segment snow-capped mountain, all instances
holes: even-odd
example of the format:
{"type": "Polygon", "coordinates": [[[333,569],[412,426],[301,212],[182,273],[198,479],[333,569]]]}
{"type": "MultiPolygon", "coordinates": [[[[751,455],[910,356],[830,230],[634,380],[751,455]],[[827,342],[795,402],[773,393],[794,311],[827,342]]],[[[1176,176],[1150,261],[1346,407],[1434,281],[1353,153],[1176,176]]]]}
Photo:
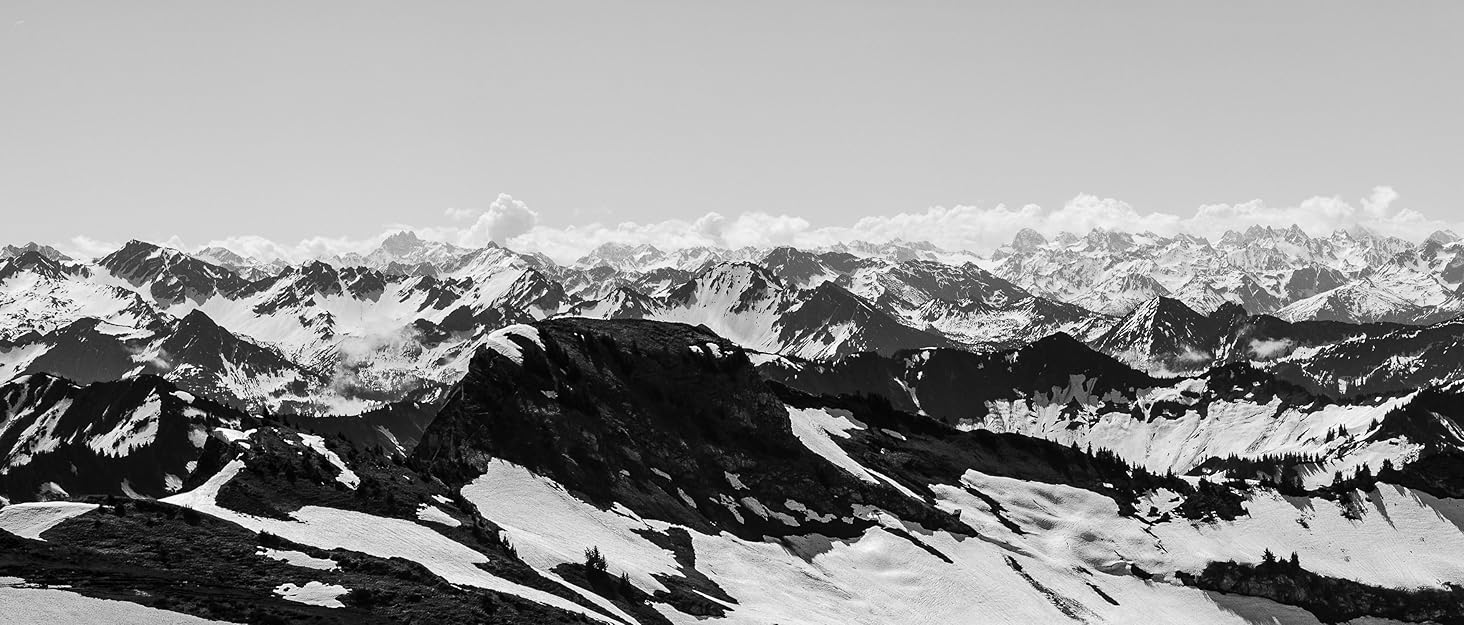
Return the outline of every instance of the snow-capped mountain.
{"type": "Polygon", "coordinates": [[[1369,279],[1364,278],[1293,303],[1275,312],[1276,316],[1292,321],[1308,320],[1339,321],[1354,323],[1375,322],[1393,322],[1404,323],[1426,318],[1430,309],[1421,306],[1369,279]]]}
{"type": "Polygon", "coordinates": [[[202,261],[179,251],[132,239],[118,251],[99,260],[97,264],[113,276],[146,293],[161,306],[168,307],[186,302],[199,303],[217,296],[235,295],[248,287],[249,283],[228,269],[202,261]]]}
{"type": "Polygon", "coordinates": [[[332,259],[334,264],[342,266],[361,266],[403,274],[418,275],[432,275],[440,266],[454,261],[472,250],[447,243],[420,239],[413,231],[399,231],[386,237],[376,249],[366,255],[348,254],[332,259]]]}
{"type": "Polygon", "coordinates": [[[590,268],[604,266],[623,272],[649,269],[668,265],[670,258],[665,253],[653,246],[647,244],[633,245],[609,242],[601,245],[576,261],[573,265],[580,268],[590,268]]]}
{"type": "Polygon", "coordinates": [[[1419,246],[1394,237],[1381,237],[1366,231],[1338,231],[1325,238],[1312,237],[1297,227],[1285,229],[1255,226],[1243,232],[1229,231],[1215,243],[1185,234],[1172,237],[1096,230],[1085,236],[1050,241],[1024,233],[992,257],[992,272],[1031,291],[1107,314],[1122,315],[1158,295],[1178,299],[1199,312],[1209,313],[1225,302],[1237,303],[1253,313],[1273,313],[1284,309],[1290,318],[1341,317],[1354,322],[1389,320],[1428,322],[1445,313],[1439,307],[1453,298],[1460,276],[1444,275],[1456,255],[1446,234],[1419,246]],[[1300,303],[1345,287],[1331,298],[1340,302],[1327,306],[1328,298],[1300,303]]]}
{"type": "Polygon", "coordinates": [[[66,255],[53,247],[32,242],[21,245],[8,245],[0,246],[0,259],[7,259],[23,255],[27,253],[37,253],[48,259],[65,263],[72,263],[74,259],[66,255]]]}
{"type": "Polygon", "coordinates": [[[0,340],[17,340],[29,334],[46,334],[84,318],[94,318],[125,327],[144,327],[158,322],[161,318],[146,296],[125,285],[111,284],[103,270],[62,264],[32,251],[0,262],[0,321],[0,340]]]}
{"type": "MultiPolygon", "coordinates": [[[[1250,228],[1212,243],[1196,237],[1099,231],[1050,239],[1028,230],[987,260],[915,243],[848,243],[821,250],[692,248],[667,252],[647,246],[604,245],[572,267],[491,244],[473,250],[397,232],[368,254],[291,265],[262,263],[218,247],[187,253],[136,240],[92,263],[53,259],[37,244],[15,247],[20,253],[0,262],[0,340],[9,342],[0,364],[10,375],[47,370],[83,381],[153,372],[235,405],[320,412],[360,412],[421,388],[444,388],[464,372],[468,359],[487,334],[504,325],[557,316],[657,319],[702,324],[752,349],[805,358],[831,358],[862,352],[952,345],[980,351],[1016,348],[1061,331],[1154,373],[1197,373],[1217,357],[1234,361],[1235,332],[1196,320],[1222,314],[1251,317],[1270,312],[1287,321],[1440,323],[1463,313],[1461,243],[1441,234],[1419,245],[1352,231],[1315,239],[1299,229],[1250,228]],[[218,346],[219,357],[167,355],[172,334],[210,326],[213,340],[182,343],[218,346]],[[1168,321],[1149,317],[1145,302],[1180,302],[1193,313],[1168,321]]],[[[1370,343],[1375,353],[1408,358],[1389,342],[1370,343]]],[[[1341,383],[1294,381],[1336,391],[1341,383]]],[[[1449,371],[1433,369],[1432,382],[1446,381],[1449,371]]],[[[1393,374],[1390,384],[1410,380],[1407,374],[1393,374]]],[[[1296,372],[1298,356],[1280,367],[1296,372]]],[[[1359,333],[1322,333],[1339,340],[1359,333]]]]}
{"type": "Polygon", "coordinates": [[[714,265],[660,298],[645,297],[622,289],[603,300],[590,302],[571,309],[571,314],[609,318],[628,317],[680,322],[703,326],[742,345],[762,351],[796,355],[809,358],[823,358],[862,351],[884,352],[913,346],[949,344],[946,338],[910,327],[834,282],[823,282],[807,290],[787,285],[760,265],[743,262],[714,265]]]}

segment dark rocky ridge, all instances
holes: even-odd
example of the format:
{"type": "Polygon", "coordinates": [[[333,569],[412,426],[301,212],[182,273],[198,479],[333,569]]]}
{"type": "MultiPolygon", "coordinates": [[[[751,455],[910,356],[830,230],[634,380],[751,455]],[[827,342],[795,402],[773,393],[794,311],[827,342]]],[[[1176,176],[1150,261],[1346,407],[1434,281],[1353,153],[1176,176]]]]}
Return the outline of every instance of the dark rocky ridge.
{"type": "Polygon", "coordinates": [[[0,494],[13,501],[92,494],[161,497],[177,489],[203,455],[209,428],[224,426],[235,428],[248,427],[256,419],[198,396],[188,397],[167,381],[152,375],[82,386],[54,376],[37,374],[15,379],[0,388],[0,451],[9,465],[0,484],[0,494]],[[55,484],[64,492],[57,492],[47,485],[55,484]],[[168,476],[177,481],[169,489],[168,476]]]}
{"type": "Polygon", "coordinates": [[[159,303],[168,306],[188,300],[200,303],[216,294],[229,295],[245,289],[250,283],[229,269],[200,260],[182,253],[133,239],[117,251],[101,259],[98,263],[113,274],[137,286],[147,284],[150,295],[159,303]]]}
{"type": "Polygon", "coordinates": [[[796,499],[818,513],[849,520],[821,528],[831,536],[856,533],[868,524],[853,521],[855,503],[875,504],[937,526],[959,527],[944,514],[921,507],[890,489],[869,486],[809,452],[793,434],[784,403],[761,381],[741,348],[705,330],[681,324],[626,320],[561,319],[536,323],[542,345],[510,334],[523,353],[522,366],[496,351],[482,350],[476,355],[466,377],[423,436],[413,457],[451,484],[467,483],[481,474],[491,458],[502,458],[550,477],[593,504],[608,508],[616,501],[649,518],[657,518],[714,533],[721,529],[749,538],[790,533],[791,527],[730,506],[711,505],[689,506],[655,472],[660,471],[697,502],[715,502],[728,492],[768,503],[796,499]],[[742,475],[743,490],[730,485],[727,474],[742,475]]]}
{"type": "Polygon", "coordinates": [[[952,349],[913,350],[898,352],[891,356],[860,354],[829,363],[802,363],[790,368],[773,362],[761,368],[765,377],[809,393],[828,395],[877,395],[899,410],[923,413],[944,423],[954,424],[965,418],[977,419],[986,415],[985,402],[996,399],[1010,399],[1069,385],[1078,374],[1093,382],[1093,393],[1101,396],[1112,390],[1131,395],[1136,389],[1156,386],[1161,382],[1089,347],[1061,332],[1014,351],[981,354],[952,349]]]}
{"type": "MultiPolygon", "coordinates": [[[[877,506],[929,527],[966,535],[970,530],[934,507],[928,483],[955,484],[967,470],[1044,482],[1069,484],[1110,495],[1124,508],[1135,493],[1163,485],[1185,493],[1193,490],[1178,480],[1148,474],[1104,453],[1093,455],[1023,435],[964,432],[869,397],[817,395],[763,382],[741,349],[701,328],[648,321],[564,319],[536,323],[538,341],[509,334],[523,353],[521,365],[494,350],[483,350],[415,450],[412,458],[451,484],[466,484],[482,474],[491,458],[503,458],[549,477],[587,501],[604,508],[620,502],[645,518],[661,519],[703,531],[726,531],[749,538],[816,532],[836,536],[858,535],[867,525],[856,512],[857,505],[877,506]],[[887,485],[862,482],[809,450],[793,435],[787,406],[833,411],[868,426],[839,443],[852,456],[915,494],[915,499],[887,485]],[[739,497],[751,497],[775,512],[790,498],[840,521],[791,527],[745,507],[734,513],[739,497]],[[678,487],[701,505],[690,506],[676,494],[678,487]]],[[[1066,370],[1049,369],[1037,352],[1009,377],[992,380],[991,385],[1069,375],[1066,370]]],[[[1110,383],[1138,384],[1149,378],[1121,367],[1110,383]]],[[[1039,349],[1063,351],[1073,340],[1053,339],[1039,349]]],[[[952,358],[990,358],[951,351],[952,358]]]]}

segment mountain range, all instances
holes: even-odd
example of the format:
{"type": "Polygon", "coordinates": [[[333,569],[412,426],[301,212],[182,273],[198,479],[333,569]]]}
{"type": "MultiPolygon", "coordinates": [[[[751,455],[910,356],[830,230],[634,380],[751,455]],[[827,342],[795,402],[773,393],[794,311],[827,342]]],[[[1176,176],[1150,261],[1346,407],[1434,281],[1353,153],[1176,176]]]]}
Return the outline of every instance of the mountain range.
{"type": "Polygon", "coordinates": [[[362,412],[410,392],[441,392],[465,372],[467,361],[489,332],[505,325],[561,316],[652,319],[703,325],[749,349],[813,361],[931,346],[987,351],[1015,348],[1063,332],[1154,375],[1192,375],[1215,363],[1247,360],[1278,368],[1334,395],[1455,381],[1458,372],[1448,358],[1414,359],[1420,334],[1438,354],[1460,350],[1453,321],[1464,309],[1464,244],[1446,232],[1416,244],[1359,230],[1314,239],[1299,229],[1252,228],[1212,242],[1190,236],[1165,237],[1100,230],[1051,240],[1029,229],[988,257],[944,251],[924,243],[846,244],[820,250],[691,248],[667,253],[653,247],[607,244],[569,265],[492,245],[474,250],[426,240],[406,231],[388,237],[373,252],[288,264],[253,260],[217,247],[190,254],[137,240],[93,261],[77,261],[43,245],[6,246],[0,276],[0,377],[45,371],[81,381],[110,380],[128,374],[153,373],[241,408],[316,414],[362,412]]]}
{"type": "Polygon", "coordinates": [[[908,622],[1464,623],[1464,261],[1464,244],[1445,232],[1416,244],[1359,230],[1315,238],[1298,229],[1255,228],[1210,240],[1099,230],[1049,239],[1030,229],[987,257],[916,242],[848,243],[821,249],[661,249],[609,244],[568,265],[496,245],[470,249],[398,232],[369,253],[282,264],[212,247],[189,252],[135,240],[100,258],[80,261],[38,244],[4,247],[0,267],[0,601],[0,620],[41,621],[71,614],[142,623],[875,623],[908,622]]]}

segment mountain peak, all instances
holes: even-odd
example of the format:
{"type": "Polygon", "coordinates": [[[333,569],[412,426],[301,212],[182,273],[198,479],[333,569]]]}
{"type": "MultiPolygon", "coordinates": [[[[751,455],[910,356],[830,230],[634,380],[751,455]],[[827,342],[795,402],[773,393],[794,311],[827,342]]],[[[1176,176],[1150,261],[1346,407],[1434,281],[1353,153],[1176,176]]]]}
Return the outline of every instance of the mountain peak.
{"type": "Polygon", "coordinates": [[[418,247],[422,244],[422,240],[412,230],[403,230],[394,233],[386,237],[382,242],[380,246],[381,248],[398,254],[407,252],[418,247]]]}
{"type": "Polygon", "coordinates": [[[1024,228],[1015,235],[1010,247],[1019,251],[1029,251],[1046,245],[1048,241],[1042,234],[1031,228],[1024,228]]]}
{"type": "Polygon", "coordinates": [[[27,251],[11,258],[9,262],[19,266],[34,269],[60,269],[60,263],[55,260],[48,257],[37,251],[27,251]]]}
{"type": "Polygon", "coordinates": [[[1180,300],[1161,295],[1152,298],[1142,304],[1132,312],[1130,316],[1155,316],[1171,314],[1200,316],[1197,312],[1180,300]]]}
{"type": "Polygon", "coordinates": [[[162,246],[140,239],[130,239],[117,251],[130,251],[134,252],[139,251],[152,251],[162,249],[162,246]]]}
{"type": "Polygon", "coordinates": [[[19,246],[11,245],[6,245],[0,248],[0,259],[19,256],[27,252],[36,252],[49,259],[62,262],[71,262],[74,260],[53,247],[32,242],[27,243],[19,246]]]}
{"type": "Polygon", "coordinates": [[[574,263],[576,267],[591,268],[601,265],[609,266],[624,271],[642,271],[653,267],[666,261],[667,255],[661,250],[650,244],[635,244],[616,242],[607,242],[600,245],[574,263]]]}
{"type": "Polygon", "coordinates": [[[1085,238],[1090,248],[1112,251],[1122,251],[1130,249],[1135,245],[1132,235],[1122,232],[1099,227],[1092,230],[1085,238]]]}
{"type": "Polygon", "coordinates": [[[9,258],[0,263],[0,280],[4,280],[23,271],[30,272],[56,281],[68,275],[88,275],[84,266],[67,266],[37,250],[31,249],[9,258]]]}
{"type": "Polygon", "coordinates": [[[732,261],[713,264],[684,284],[671,292],[670,299],[681,300],[694,296],[702,297],[715,293],[725,295],[737,294],[744,299],[767,290],[780,290],[782,285],[778,278],[759,265],[744,261],[732,261]]]}
{"type": "Polygon", "coordinates": [[[1446,229],[1436,231],[1430,234],[1425,240],[1435,242],[1442,244],[1449,244],[1460,240],[1459,236],[1451,230],[1446,229]]]}
{"type": "Polygon", "coordinates": [[[1119,323],[1095,341],[1095,347],[1140,370],[1155,370],[1173,373],[1191,373],[1201,370],[1209,364],[1213,356],[1207,348],[1213,329],[1214,321],[1192,309],[1180,300],[1159,296],[1146,301],[1121,319],[1119,323]]]}
{"type": "Polygon", "coordinates": [[[227,248],[216,246],[211,246],[199,250],[193,254],[195,258],[223,266],[234,268],[253,263],[252,259],[247,258],[227,248]]]}
{"type": "Polygon", "coordinates": [[[1243,238],[1247,241],[1256,241],[1265,238],[1269,238],[1275,233],[1274,229],[1268,226],[1252,225],[1243,233],[1243,238]]]}

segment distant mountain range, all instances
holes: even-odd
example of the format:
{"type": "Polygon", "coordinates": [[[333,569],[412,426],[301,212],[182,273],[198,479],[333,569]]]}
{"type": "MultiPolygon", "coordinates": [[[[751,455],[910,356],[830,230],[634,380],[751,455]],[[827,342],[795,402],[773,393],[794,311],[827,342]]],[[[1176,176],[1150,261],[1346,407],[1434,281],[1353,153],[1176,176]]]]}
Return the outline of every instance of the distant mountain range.
{"type": "Polygon", "coordinates": [[[666,252],[650,246],[604,245],[570,265],[492,245],[473,250],[397,232],[369,254],[327,258],[296,265],[262,262],[216,247],[191,254],[136,240],[95,261],[78,261],[40,244],[6,246],[0,265],[0,378],[45,371],[85,382],[152,373],[240,408],[315,414],[365,412],[412,392],[441,393],[466,370],[467,361],[491,331],[510,324],[563,316],[649,319],[700,324],[751,350],[807,360],[835,359],[859,353],[938,347],[983,351],[1013,349],[1061,332],[1154,375],[1190,375],[1225,362],[1251,361],[1275,368],[1319,391],[1345,395],[1460,380],[1458,316],[1464,311],[1464,243],[1442,231],[1417,244],[1356,229],[1313,238],[1299,229],[1252,228],[1211,241],[1185,235],[1172,237],[1101,230],[1049,239],[1029,229],[988,257],[945,251],[926,243],[850,243],[819,250],[691,248],[666,252]]]}

